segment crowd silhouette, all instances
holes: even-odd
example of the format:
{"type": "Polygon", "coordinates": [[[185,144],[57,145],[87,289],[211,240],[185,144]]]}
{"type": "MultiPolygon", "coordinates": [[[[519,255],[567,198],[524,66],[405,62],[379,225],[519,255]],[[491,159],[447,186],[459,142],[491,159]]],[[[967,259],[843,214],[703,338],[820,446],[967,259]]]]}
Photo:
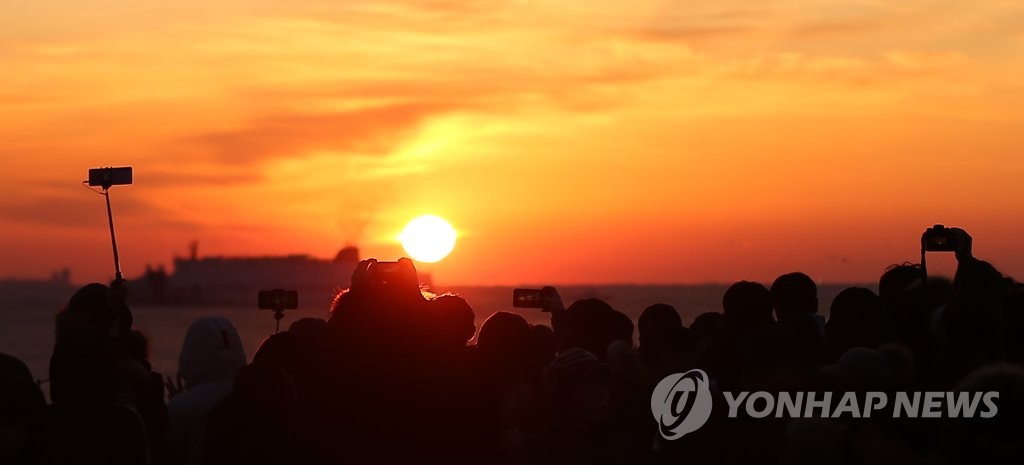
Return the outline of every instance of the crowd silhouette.
{"type": "Polygon", "coordinates": [[[1024,453],[1024,287],[985,262],[964,255],[952,280],[926,276],[918,264],[894,265],[881,274],[877,293],[863,287],[846,288],[831,301],[828,321],[821,317],[816,282],[799,271],[780,276],[769,287],[746,280],[731,285],[722,298],[722,311],[701,314],[686,326],[675,307],[654,303],[635,322],[600,299],[583,299],[565,307],[554,287],[541,290],[551,325],[532,325],[516,313],[495,312],[476,330],[475,309],[457,295],[429,296],[420,290],[412,261],[400,259],[397,272],[379,277],[374,259],[359,263],[349,287],[334,299],[328,320],[301,319],[263,341],[250,362],[232,322],[213,316],[193,322],[183,342],[176,377],[152,372],[145,338],[134,327],[120,286],[88,285],[77,291],[55,320],[57,337],[50,364],[50,405],[23,362],[0,353],[0,462],[7,464],[283,464],[392,463],[439,464],[975,464],[1020,463],[1024,453]],[[705,427],[674,441],[662,439],[650,407],[651,392],[662,377],[696,368],[709,373],[715,397],[726,391],[999,391],[999,413],[995,418],[920,420],[879,415],[868,418],[726,418],[725,409],[715,408],[705,427]]]}

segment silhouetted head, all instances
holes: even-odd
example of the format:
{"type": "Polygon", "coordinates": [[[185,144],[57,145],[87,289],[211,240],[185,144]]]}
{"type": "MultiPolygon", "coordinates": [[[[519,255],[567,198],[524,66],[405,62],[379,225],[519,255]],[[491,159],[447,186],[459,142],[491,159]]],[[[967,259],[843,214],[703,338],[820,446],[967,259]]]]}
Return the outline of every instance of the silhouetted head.
{"type": "Polygon", "coordinates": [[[692,338],[699,340],[711,339],[723,319],[723,314],[718,312],[706,312],[697,316],[691,324],[689,328],[692,338]]]}
{"type": "Polygon", "coordinates": [[[306,317],[297,320],[290,325],[287,332],[293,335],[295,342],[298,357],[305,360],[309,363],[315,365],[324,354],[327,344],[329,338],[327,324],[325,320],[317,318],[306,317]]]}
{"type": "MultiPolygon", "coordinates": [[[[953,390],[954,392],[975,393],[998,392],[998,397],[990,400],[999,410],[992,418],[983,418],[977,412],[973,418],[960,419],[950,423],[955,429],[950,436],[954,443],[948,444],[955,456],[949,463],[972,463],[1005,464],[1018,463],[1020,459],[1019,453],[1021,445],[1020,426],[1024,421],[1024,368],[1018,365],[1000,363],[981,367],[966,376],[953,390]]],[[[978,402],[980,411],[988,410],[982,401],[978,402]]]]}
{"type": "Polygon", "coordinates": [[[817,314],[818,307],[817,287],[813,280],[804,273],[794,272],[779,276],[771,286],[770,293],[777,320],[782,321],[791,316],[807,314],[817,314]]]}
{"type": "Polygon", "coordinates": [[[414,345],[422,342],[424,336],[432,330],[428,302],[418,289],[400,289],[393,286],[378,286],[370,284],[344,291],[337,295],[332,304],[331,315],[327,323],[332,344],[340,344],[352,347],[370,347],[381,348],[414,345]]]}
{"type": "Polygon", "coordinates": [[[822,367],[819,371],[826,382],[826,386],[831,389],[842,390],[884,390],[895,385],[896,381],[896,373],[886,356],[878,350],[862,347],[856,347],[844,352],[836,363],[822,367]]]}
{"type": "Polygon", "coordinates": [[[606,355],[607,346],[617,340],[624,340],[632,347],[632,333],[634,329],[632,322],[623,314],[613,309],[609,304],[602,300],[594,298],[577,300],[564,311],[552,315],[552,324],[558,340],[560,351],[572,348],[580,348],[590,352],[603,360],[606,355]]]}
{"type": "Polygon", "coordinates": [[[477,348],[482,356],[492,359],[504,361],[524,360],[530,350],[531,330],[529,323],[520,315],[507,312],[496,312],[486,319],[481,327],[477,342],[477,348]]]}
{"type": "Polygon", "coordinates": [[[323,335],[326,330],[326,321],[319,318],[305,317],[307,318],[301,318],[293,322],[288,328],[288,332],[302,336],[311,335],[319,336],[323,335]]]}
{"type": "Polygon", "coordinates": [[[850,287],[837,294],[830,307],[829,322],[844,320],[858,319],[873,312],[877,312],[881,304],[879,296],[869,289],[861,287],[850,287]]]}
{"type": "Polygon", "coordinates": [[[531,325],[529,358],[539,367],[545,367],[555,358],[557,350],[557,343],[554,331],[549,327],[543,324],[531,325]]]}
{"type": "Polygon", "coordinates": [[[747,281],[740,281],[730,286],[724,294],[722,303],[725,321],[738,326],[755,327],[767,326],[773,323],[771,296],[769,290],[759,283],[747,281]]]}
{"type": "Polygon", "coordinates": [[[127,333],[132,324],[132,316],[124,302],[108,286],[98,283],[91,283],[81,288],[72,295],[67,306],[57,315],[57,338],[69,333],[84,330],[99,332],[110,337],[114,337],[127,333]]]}
{"type": "Polygon", "coordinates": [[[429,308],[436,321],[436,336],[443,346],[458,347],[464,347],[469,340],[473,337],[476,331],[475,322],[475,313],[466,300],[456,295],[441,295],[429,301],[429,308]]]}
{"type": "Polygon", "coordinates": [[[231,379],[246,363],[246,354],[238,332],[229,320],[219,317],[202,317],[191,324],[183,341],[178,363],[178,370],[188,387],[194,387],[207,382],[222,379],[231,379]]]}
{"type": "Polygon", "coordinates": [[[33,378],[29,369],[21,360],[6,354],[0,353],[0,428],[5,426],[10,427],[27,422],[45,406],[45,400],[42,392],[33,378]]]}
{"type": "Polygon", "coordinates": [[[623,313],[613,309],[609,315],[610,331],[610,337],[605,346],[615,341],[623,341],[627,343],[629,348],[634,346],[633,335],[635,330],[635,326],[630,318],[623,313]]]}
{"type": "Polygon", "coordinates": [[[289,366],[296,356],[297,351],[296,336],[288,331],[284,331],[272,334],[263,340],[257,349],[253,357],[253,362],[272,363],[276,363],[283,367],[289,366]]]}
{"type": "Polygon", "coordinates": [[[680,315],[672,305],[664,304],[655,304],[646,308],[641,314],[637,323],[639,334],[640,343],[642,346],[647,335],[653,327],[682,327],[680,315]]]}
{"type": "Polygon", "coordinates": [[[608,422],[609,404],[611,393],[611,367],[592,354],[582,349],[570,349],[559,354],[546,369],[543,376],[544,387],[552,417],[561,425],[586,431],[600,428],[608,422]]]}
{"type": "Polygon", "coordinates": [[[685,370],[692,357],[690,356],[693,343],[689,330],[681,325],[664,325],[651,327],[642,341],[638,349],[638,353],[648,369],[652,370],[656,376],[664,376],[668,374],[685,370]]]}
{"type": "Polygon", "coordinates": [[[831,358],[836,359],[844,352],[854,347],[862,347],[875,348],[883,341],[887,323],[882,317],[881,299],[872,291],[861,287],[853,287],[842,290],[835,298],[830,308],[829,319],[826,325],[826,340],[831,358]]]}
{"type": "Polygon", "coordinates": [[[921,281],[922,275],[922,271],[919,264],[905,263],[890,265],[879,279],[879,296],[886,305],[899,299],[901,295],[916,283],[921,281]]]}

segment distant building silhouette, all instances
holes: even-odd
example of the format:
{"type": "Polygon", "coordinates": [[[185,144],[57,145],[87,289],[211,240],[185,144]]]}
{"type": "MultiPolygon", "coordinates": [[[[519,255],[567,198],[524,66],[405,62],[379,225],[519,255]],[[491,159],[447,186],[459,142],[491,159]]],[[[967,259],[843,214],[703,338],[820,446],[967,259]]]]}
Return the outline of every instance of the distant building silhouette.
{"type": "Polygon", "coordinates": [[[360,259],[358,248],[350,246],[341,249],[332,260],[316,258],[302,254],[279,256],[220,256],[198,257],[198,242],[191,242],[188,257],[175,257],[173,263],[173,274],[168,275],[162,267],[156,269],[148,268],[144,276],[129,284],[131,301],[138,303],[213,305],[255,305],[256,293],[262,289],[280,288],[299,291],[301,302],[328,302],[335,289],[347,287],[352,273],[360,259]]]}

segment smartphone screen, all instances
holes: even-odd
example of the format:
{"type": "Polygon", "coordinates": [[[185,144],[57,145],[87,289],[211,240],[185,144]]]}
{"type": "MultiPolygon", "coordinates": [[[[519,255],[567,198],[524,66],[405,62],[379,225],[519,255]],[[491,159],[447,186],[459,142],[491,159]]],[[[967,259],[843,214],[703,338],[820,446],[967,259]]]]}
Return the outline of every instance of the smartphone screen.
{"type": "Polygon", "coordinates": [[[543,308],[543,299],[540,289],[513,289],[513,306],[519,308],[543,308]]]}

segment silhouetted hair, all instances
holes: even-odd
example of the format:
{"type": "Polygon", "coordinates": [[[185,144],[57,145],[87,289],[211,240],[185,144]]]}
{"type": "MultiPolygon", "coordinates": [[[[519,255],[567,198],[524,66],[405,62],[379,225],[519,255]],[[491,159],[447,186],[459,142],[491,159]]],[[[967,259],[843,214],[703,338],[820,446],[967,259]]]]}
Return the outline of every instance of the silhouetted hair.
{"type": "Polygon", "coordinates": [[[949,463],[1015,464],[1020,462],[1020,426],[1024,420],[1024,368],[1018,365],[999,363],[978,368],[966,376],[953,390],[957,392],[977,393],[982,392],[998,392],[999,396],[995,401],[999,411],[993,418],[972,418],[960,419],[952,425],[954,429],[949,436],[951,441],[942,444],[952,456],[949,463]]]}
{"type": "Polygon", "coordinates": [[[779,276],[772,285],[770,291],[772,302],[776,316],[780,321],[791,315],[804,314],[816,314],[818,309],[817,286],[811,278],[802,272],[794,272],[779,276]]]}
{"type": "Polygon", "coordinates": [[[769,290],[759,283],[747,281],[738,281],[728,288],[723,297],[722,303],[725,320],[741,326],[765,326],[772,324],[772,309],[771,296],[769,290]]]}
{"type": "Polygon", "coordinates": [[[581,349],[575,348],[560,353],[544,371],[544,382],[547,393],[555,402],[555,406],[564,404],[568,396],[570,396],[576,388],[590,381],[607,382],[611,374],[611,367],[593,354],[581,349]]]}
{"type": "Polygon", "coordinates": [[[892,265],[887,268],[880,278],[879,283],[879,297],[885,302],[892,302],[905,292],[916,282],[920,281],[922,277],[922,271],[920,265],[907,262],[892,265]]]}
{"type": "Polygon", "coordinates": [[[667,304],[659,303],[647,307],[640,315],[637,325],[639,332],[640,343],[643,344],[646,336],[653,327],[682,327],[681,317],[675,308],[667,304]]]}
{"type": "Polygon", "coordinates": [[[6,354],[0,353],[0,426],[27,421],[41,410],[46,405],[43,393],[35,382],[29,369],[21,360],[6,354]]]}
{"type": "Polygon", "coordinates": [[[71,332],[82,330],[91,330],[110,335],[114,332],[124,334],[130,329],[132,322],[131,313],[122,301],[118,301],[109,287],[99,283],[91,283],[81,288],[73,294],[65,308],[58,314],[56,332],[58,338],[71,332]]]}
{"type": "Polygon", "coordinates": [[[695,340],[701,340],[710,339],[714,334],[724,317],[722,313],[716,312],[706,312],[697,316],[691,324],[689,328],[691,337],[695,340]]]}
{"type": "Polygon", "coordinates": [[[327,327],[325,319],[307,317],[296,320],[289,326],[288,331],[293,334],[309,335],[312,334],[318,335],[323,334],[327,327]]]}
{"type": "Polygon", "coordinates": [[[283,331],[269,336],[263,340],[257,349],[253,357],[253,362],[262,361],[270,361],[285,366],[289,365],[294,358],[295,346],[295,335],[287,331],[283,331]]]}
{"type": "Polygon", "coordinates": [[[444,294],[436,297],[429,301],[429,307],[435,320],[436,328],[436,336],[447,344],[464,346],[474,335],[476,331],[475,322],[475,313],[466,300],[458,296],[450,294],[444,294]]]}
{"type": "Polygon", "coordinates": [[[529,352],[531,336],[531,329],[529,323],[520,315],[507,312],[496,312],[486,319],[481,327],[476,346],[482,355],[503,360],[516,359],[524,359],[529,352]]]}
{"type": "Polygon", "coordinates": [[[621,340],[627,342],[630,347],[634,346],[633,337],[635,327],[631,319],[624,313],[614,310],[609,314],[610,324],[610,339],[608,343],[621,340]]]}
{"type": "Polygon", "coordinates": [[[884,338],[887,324],[882,318],[881,300],[873,291],[860,287],[852,287],[843,290],[834,299],[830,308],[829,319],[826,325],[826,341],[830,356],[834,360],[851,348],[858,347],[877,348],[884,338]]]}
{"type": "Polygon", "coordinates": [[[560,352],[570,348],[580,348],[590,352],[603,360],[607,356],[606,352],[608,345],[617,340],[623,340],[632,345],[632,333],[634,328],[630,319],[620,312],[616,311],[606,302],[600,299],[590,298],[577,300],[564,311],[552,315],[553,328],[558,339],[560,352]]]}
{"type": "Polygon", "coordinates": [[[896,373],[885,354],[875,349],[863,347],[854,347],[844,352],[839,358],[836,363],[822,367],[819,371],[826,383],[825,387],[832,390],[850,390],[854,391],[875,390],[887,390],[895,385],[896,373]]]}

